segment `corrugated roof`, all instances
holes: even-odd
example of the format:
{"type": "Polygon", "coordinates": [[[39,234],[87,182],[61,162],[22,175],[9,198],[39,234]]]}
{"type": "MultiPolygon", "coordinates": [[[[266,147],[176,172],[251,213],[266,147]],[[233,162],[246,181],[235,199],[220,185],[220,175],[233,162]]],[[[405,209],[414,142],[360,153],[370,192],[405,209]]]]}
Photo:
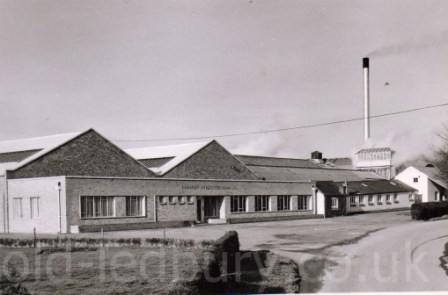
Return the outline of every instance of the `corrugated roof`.
{"type": "Polygon", "coordinates": [[[61,145],[80,135],[85,132],[78,132],[74,133],[71,133],[39,137],[15,140],[3,141],[0,142],[0,154],[15,153],[20,153],[24,156],[25,152],[36,150],[40,151],[35,152],[19,161],[4,162],[0,164],[0,175],[4,174],[5,170],[13,170],[18,168],[28,163],[52,150],[61,145]]]}
{"type": "Polygon", "coordinates": [[[137,160],[141,163],[146,167],[149,168],[159,168],[167,163],[175,157],[164,157],[164,158],[146,159],[137,160]]]}
{"type": "Polygon", "coordinates": [[[318,168],[319,166],[310,160],[308,159],[281,158],[271,157],[256,156],[242,155],[235,155],[241,162],[248,166],[256,166],[279,167],[303,168],[318,168]]]}
{"type": "Polygon", "coordinates": [[[130,149],[124,150],[131,156],[138,160],[145,160],[165,158],[172,158],[162,165],[158,167],[148,168],[152,171],[157,174],[162,175],[166,173],[197,152],[212,142],[211,140],[207,142],[202,142],[189,144],[185,144],[166,146],[161,146],[147,147],[130,149]]]}
{"type": "Polygon", "coordinates": [[[366,171],[346,170],[348,169],[308,168],[269,167],[257,166],[251,166],[249,167],[259,178],[263,178],[267,180],[271,180],[302,181],[338,181],[353,180],[351,181],[370,179],[384,179],[383,177],[373,172],[366,171]]]}
{"type": "Polygon", "coordinates": [[[368,148],[359,150],[356,154],[364,153],[381,152],[390,152],[394,153],[395,152],[391,149],[387,147],[381,147],[379,148],[368,148]]]}
{"type": "Polygon", "coordinates": [[[36,150],[21,151],[13,152],[1,153],[0,156],[0,163],[20,162],[21,161],[27,158],[40,151],[42,149],[34,149],[36,150]]]}

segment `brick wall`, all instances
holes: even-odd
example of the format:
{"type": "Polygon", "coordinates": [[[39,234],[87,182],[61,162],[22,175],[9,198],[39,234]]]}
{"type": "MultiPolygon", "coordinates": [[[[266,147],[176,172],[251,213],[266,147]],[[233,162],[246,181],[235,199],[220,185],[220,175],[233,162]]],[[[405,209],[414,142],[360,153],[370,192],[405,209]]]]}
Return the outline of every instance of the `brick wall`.
{"type": "Polygon", "coordinates": [[[169,172],[163,176],[167,178],[183,178],[206,179],[242,179],[253,180],[257,179],[256,175],[252,173],[249,169],[221,146],[217,142],[213,141],[208,145],[169,172]]]}
{"type": "Polygon", "coordinates": [[[109,142],[95,131],[91,130],[36,160],[21,168],[16,171],[10,172],[9,178],[25,178],[69,175],[110,176],[135,177],[152,177],[155,175],[120,149],[109,142]]]}
{"type": "Polygon", "coordinates": [[[158,221],[174,221],[181,220],[190,221],[194,222],[197,218],[196,209],[196,201],[194,197],[194,202],[192,203],[185,202],[185,204],[180,204],[179,200],[173,204],[169,203],[163,204],[157,199],[158,218],[157,216],[158,221]]]}

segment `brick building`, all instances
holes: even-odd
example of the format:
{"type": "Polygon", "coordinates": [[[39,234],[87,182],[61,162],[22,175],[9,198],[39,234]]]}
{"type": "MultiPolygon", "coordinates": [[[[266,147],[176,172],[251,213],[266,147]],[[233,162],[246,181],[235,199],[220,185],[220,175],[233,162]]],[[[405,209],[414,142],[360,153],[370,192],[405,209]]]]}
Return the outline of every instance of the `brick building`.
{"type": "MultiPolygon", "coordinates": [[[[117,230],[181,226],[197,223],[227,223],[308,218],[337,215],[334,206],[327,208],[328,200],[333,200],[335,194],[329,194],[322,182],[331,181],[334,188],[341,185],[337,182],[349,181],[349,187],[355,187],[356,182],[380,183],[384,179],[376,173],[354,170],[344,158],[325,161],[321,159],[295,159],[234,155],[214,140],[208,142],[165,147],[152,147],[122,150],[91,128],[84,132],[21,140],[0,142],[0,232],[32,232],[35,227],[38,232],[55,233],[76,233],[82,231],[117,230]]],[[[357,210],[348,207],[350,195],[342,194],[338,203],[342,215],[357,210]]],[[[377,207],[368,206],[366,210],[373,210],[377,207]]],[[[400,189],[405,190],[410,188],[400,185],[400,189]]],[[[400,205],[410,206],[403,201],[400,205]]]]}

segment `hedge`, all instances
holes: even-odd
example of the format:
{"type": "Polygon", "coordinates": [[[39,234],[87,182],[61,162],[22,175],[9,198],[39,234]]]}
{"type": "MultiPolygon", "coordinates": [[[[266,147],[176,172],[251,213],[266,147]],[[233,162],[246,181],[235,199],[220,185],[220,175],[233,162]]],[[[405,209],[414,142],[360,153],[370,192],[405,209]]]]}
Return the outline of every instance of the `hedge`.
{"type": "Polygon", "coordinates": [[[418,203],[414,203],[411,207],[411,215],[413,220],[428,220],[432,218],[440,217],[448,214],[448,201],[445,201],[441,202],[432,202],[418,203]]]}

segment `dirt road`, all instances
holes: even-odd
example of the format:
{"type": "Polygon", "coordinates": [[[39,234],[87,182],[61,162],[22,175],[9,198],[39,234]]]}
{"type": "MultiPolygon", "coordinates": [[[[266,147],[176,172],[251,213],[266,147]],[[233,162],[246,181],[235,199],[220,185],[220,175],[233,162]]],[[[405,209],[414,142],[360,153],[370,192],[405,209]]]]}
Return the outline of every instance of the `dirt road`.
{"type": "Polygon", "coordinates": [[[340,255],[339,259],[336,254],[332,259],[339,264],[324,275],[322,292],[366,292],[373,291],[377,292],[384,291],[446,291],[448,287],[448,277],[440,266],[441,262],[440,258],[444,250],[444,246],[448,241],[448,220],[430,222],[414,222],[395,226],[373,233],[356,244],[331,248],[340,255]]]}

